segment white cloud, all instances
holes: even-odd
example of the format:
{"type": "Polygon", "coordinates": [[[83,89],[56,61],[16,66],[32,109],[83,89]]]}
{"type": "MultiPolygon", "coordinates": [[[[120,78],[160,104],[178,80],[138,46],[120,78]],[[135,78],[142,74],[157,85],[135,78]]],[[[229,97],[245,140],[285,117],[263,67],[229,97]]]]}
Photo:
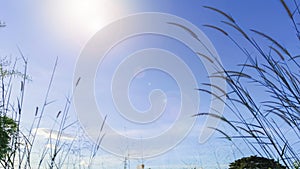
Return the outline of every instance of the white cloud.
{"type": "Polygon", "coordinates": [[[36,128],[34,129],[33,129],[32,133],[37,132],[37,136],[41,136],[48,139],[51,138],[51,139],[55,139],[59,138],[58,136],[60,135],[60,140],[67,140],[71,141],[77,138],[76,137],[76,136],[69,134],[63,133],[59,133],[59,131],[53,129],[43,128],[36,128]]]}

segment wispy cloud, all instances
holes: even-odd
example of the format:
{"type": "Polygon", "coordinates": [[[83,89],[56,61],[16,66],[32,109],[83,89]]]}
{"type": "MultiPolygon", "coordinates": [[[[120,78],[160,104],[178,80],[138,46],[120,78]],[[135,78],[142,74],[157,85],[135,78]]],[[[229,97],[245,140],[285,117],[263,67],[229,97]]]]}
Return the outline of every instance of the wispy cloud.
{"type": "Polygon", "coordinates": [[[70,141],[76,139],[76,136],[69,134],[63,133],[59,133],[59,131],[53,129],[45,128],[37,128],[33,129],[33,131],[37,131],[37,136],[39,136],[49,139],[55,139],[59,138],[62,140],[68,140],[70,141]],[[60,134],[60,137],[59,136],[60,134]]]}

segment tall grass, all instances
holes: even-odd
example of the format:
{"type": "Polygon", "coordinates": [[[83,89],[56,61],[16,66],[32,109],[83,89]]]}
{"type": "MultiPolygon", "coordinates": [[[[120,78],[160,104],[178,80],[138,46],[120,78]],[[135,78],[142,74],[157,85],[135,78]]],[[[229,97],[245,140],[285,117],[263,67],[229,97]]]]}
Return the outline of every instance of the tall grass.
{"type": "MultiPolygon", "coordinates": [[[[91,168],[102,140],[103,135],[99,136],[99,139],[94,143],[88,140],[82,129],[76,120],[71,122],[70,117],[70,108],[72,104],[72,94],[65,99],[65,104],[62,110],[57,110],[57,113],[53,120],[53,125],[48,130],[48,135],[45,140],[39,136],[39,132],[42,128],[46,112],[49,105],[53,103],[49,98],[54,81],[57,64],[57,59],[55,62],[48,86],[46,89],[43,105],[35,107],[32,112],[24,112],[23,108],[24,104],[26,87],[27,83],[30,79],[27,73],[27,60],[20,49],[19,51],[21,58],[12,61],[8,58],[3,58],[0,62],[0,79],[1,107],[0,114],[1,118],[9,118],[15,126],[14,131],[8,133],[9,135],[8,150],[3,151],[4,156],[0,160],[2,168],[8,169],[15,168],[23,169],[32,168],[91,168]],[[31,116],[29,113],[35,116],[30,126],[23,126],[22,120],[22,116],[31,116]],[[19,83],[18,87],[16,87],[15,83],[19,83]],[[19,71],[20,67],[24,70],[19,71]],[[65,133],[72,132],[68,135],[65,133]],[[83,166],[82,161],[85,161],[83,166]]],[[[1,123],[1,127],[7,129],[7,124],[1,123]]],[[[51,124],[51,121],[46,122],[51,124]]]]}
{"type": "MultiPolygon", "coordinates": [[[[224,137],[233,142],[237,139],[241,139],[248,146],[252,153],[264,157],[276,159],[289,168],[293,168],[300,160],[300,74],[299,72],[300,68],[299,55],[295,55],[287,48],[271,36],[267,34],[254,29],[248,30],[243,29],[235,20],[235,19],[225,12],[213,7],[206,6],[204,7],[223,16],[226,20],[221,22],[227,29],[222,26],[204,25],[221,33],[232,41],[237,47],[247,58],[245,63],[239,64],[240,68],[238,71],[224,68],[223,72],[217,72],[224,74],[224,77],[227,82],[230,91],[226,94],[227,100],[221,99],[224,97],[219,97],[227,106],[234,118],[218,117],[229,126],[233,130],[235,134],[230,134],[222,129],[217,129],[224,137]],[[240,34],[243,38],[244,42],[237,40],[232,36],[232,32],[240,34]],[[251,47],[239,45],[245,42],[251,47]],[[257,52],[249,54],[251,50],[257,52]],[[257,43],[262,41],[264,43],[257,43]]],[[[279,1],[287,14],[295,31],[295,37],[300,39],[299,26],[297,19],[300,15],[300,10],[298,6],[298,2],[294,1],[294,6],[290,7],[286,4],[284,0],[279,1]]],[[[209,90],[204,87],[199,90],[215,95],[209,90]]],[[[200,113],[197,115],[208,115],[217,116],[208,113],[200,113]]],[[[208,85],[210,88],[215,86],[208,85]]],[[[293,48],[294,46],[288,47],[293,48]]]]}

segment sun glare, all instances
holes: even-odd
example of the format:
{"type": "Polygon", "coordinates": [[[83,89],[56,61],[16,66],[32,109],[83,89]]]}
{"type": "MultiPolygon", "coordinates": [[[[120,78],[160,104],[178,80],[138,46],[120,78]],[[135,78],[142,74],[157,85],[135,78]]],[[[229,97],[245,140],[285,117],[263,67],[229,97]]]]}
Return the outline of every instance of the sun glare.
{"type": "Polygon", "coordinates": [[[120,3],[113,2],[108,0],[66,0],[64,1],[52,1],[51,6],[46,7],[49,9],[47,13],[48,17],[50,16],[52,21],[55,22],[55,25],[59,25],[58,29],[54,28],[56,30],[61,34],[70,35],[74,38],[82,38],[87,39],[103,27],[114,20],[120,17],[124,14],[124,4],[120,3]]]}

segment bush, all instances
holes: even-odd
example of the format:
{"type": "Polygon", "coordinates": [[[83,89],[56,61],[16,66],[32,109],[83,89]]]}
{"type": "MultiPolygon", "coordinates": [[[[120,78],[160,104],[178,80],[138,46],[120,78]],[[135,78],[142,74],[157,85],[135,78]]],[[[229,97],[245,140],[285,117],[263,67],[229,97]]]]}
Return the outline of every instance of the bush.
{"type": "Polygon", "coordinates": [[[11,151],[10,145],[10,141],[13,135],[16,134],[17,126],[16,122],[12,119],[8,117],[4,116],[0,116],[0,159],[1,161],[5,159],[6,155],[11,151]]]}
{"type": "Polygon", "coordinates": [[[285,169],[287,168],[283,166],[277,162],[272,159],[265,158],[263,157],[251,156],[249,157],[245,157],[238,160],[230,164],[230,168],[228,169],[285,169]]]}

